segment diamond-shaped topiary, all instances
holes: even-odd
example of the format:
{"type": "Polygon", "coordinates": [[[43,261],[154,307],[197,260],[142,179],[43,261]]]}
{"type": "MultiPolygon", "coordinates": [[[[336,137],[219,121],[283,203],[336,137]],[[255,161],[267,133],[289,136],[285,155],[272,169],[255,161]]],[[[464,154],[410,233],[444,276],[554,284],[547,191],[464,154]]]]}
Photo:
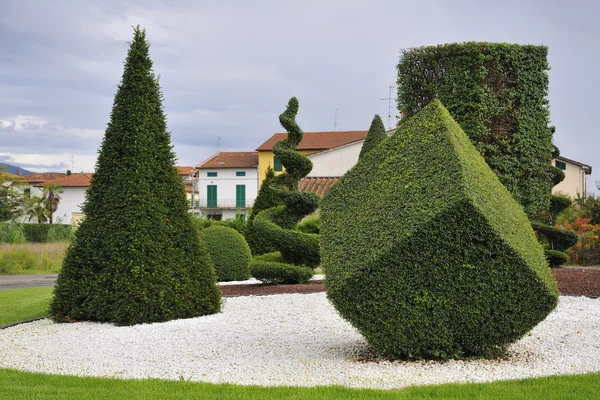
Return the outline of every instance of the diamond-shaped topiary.
{"type": "Polygon", "coordinates": [[[502,351],[506,345],[520,338],[544,318],[557,305],[558,291],[540,246],[522,208],[512,197],[441,103],[435,100],[418,114],[402,122],[395,134],[362,158],[331,190],[323,201],[321,215],[321,254],[328,297],[342,316],[351,322],[375,349],[385,356],[393,358],[457,358],[475,355],[489,356],[502,351]]]}
{"type": "Polygon", "coordinates": [[[218,312],[220,308],[220,295],[211,261],[192,224],[189,213],[183,182],[174,165],[175,160],[162,106],[162,96],[157,78],[154,74],[144,31],[137,27],[125,63],[123,77],[116,94],[110,120],[100,149],[95,171],[83,208],[85,216],[67,253],[57,281],[51,306],[51,313],[56,321],[91,320],[130,325],[192,317],[218,312]]]}

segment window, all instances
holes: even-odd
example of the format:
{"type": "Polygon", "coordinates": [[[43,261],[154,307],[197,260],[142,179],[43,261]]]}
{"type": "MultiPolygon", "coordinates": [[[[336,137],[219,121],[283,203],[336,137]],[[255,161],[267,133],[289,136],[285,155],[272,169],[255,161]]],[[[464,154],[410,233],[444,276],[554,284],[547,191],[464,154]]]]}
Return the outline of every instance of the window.
{"type": "Polygon", "coordinates": [[[207,219],[211,219],[217,221],[221,221],[222,219],[222,214],[207,214],[207,219]]]}
{"type": "Polygon", "coordinates": [[[245,208],[246,206],[246,194],[245,185],[236,185],[236,207],[239,208],[245,208]]]}
{"type": "Polygon", "coordinates": [[[30,188],[26,188],[25,190],[24,188],[24,196],[26,199],[30,199],[31,197],[31,190],[30,188]]]}
{"type": "Polygon", "coordinates": [[[239,177],[244,177],[246,176],[246,172],[244,171],[236,171],[236,176],[239,177]]]}
{"type": "Polygon", "coordinates": [[[216,172],[207,172],[207,177],[217,177],[218,175],[218,173],[216,172]]]}
{"type": "Polygon", "coordinates": [[[217,185],[207,185],[207,207],[210,208],[216,208],[217,206],[217,185]]]}
{"type": "Polygon", "coordinates": [[[566,170],[566,163],[556,160],[555,161],[555,166],[561,170],[566,170]]]}
{"type": "Polygon", "coordinates": [[[276,156],[274,156],[274,170],[275,172],[279,172],[283,170],[281,160],[276,156]]]}

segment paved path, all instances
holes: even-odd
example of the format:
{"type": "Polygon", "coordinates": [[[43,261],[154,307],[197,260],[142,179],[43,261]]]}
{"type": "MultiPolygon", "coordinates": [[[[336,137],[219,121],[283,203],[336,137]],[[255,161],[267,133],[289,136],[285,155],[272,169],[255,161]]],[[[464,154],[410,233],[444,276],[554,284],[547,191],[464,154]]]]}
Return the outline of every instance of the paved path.
{"type": "Polygon", "coordinates": [[[28,288],[46,286],[53,286],[57,277],[57,274],[49,274],[47,275],[0,275],[0,290],[23,288],[28,288]]]}

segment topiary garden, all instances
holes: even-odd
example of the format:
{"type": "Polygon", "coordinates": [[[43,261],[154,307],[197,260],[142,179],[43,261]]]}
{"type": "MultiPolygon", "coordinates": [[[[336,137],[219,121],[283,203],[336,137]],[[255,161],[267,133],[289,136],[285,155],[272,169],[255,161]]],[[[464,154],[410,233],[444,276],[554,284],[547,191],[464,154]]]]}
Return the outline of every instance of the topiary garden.
{"type": "Polygon", "coordinates": [[[201,239],[205,244],[214,266],[218,281],[222,282],[229,281],[242,281],[250,278],[249,264],[252,258],[250,249],[243,236],[233,228],[215,225],[200,231],[199,234],[201,239]]]}
{"type": "Polygon", "coordinates": [[[558,298],[557,287],[526,215],[438,99],[405,121],[385,144],[370,151],[333,187],[323,201],[321,212],[321,254],[328,297],[340,314],[354,326],[379,353],[387,357],[412,359],[429,358],[445,359],[498,354],[544,319],[556,306],[558,298]]]}

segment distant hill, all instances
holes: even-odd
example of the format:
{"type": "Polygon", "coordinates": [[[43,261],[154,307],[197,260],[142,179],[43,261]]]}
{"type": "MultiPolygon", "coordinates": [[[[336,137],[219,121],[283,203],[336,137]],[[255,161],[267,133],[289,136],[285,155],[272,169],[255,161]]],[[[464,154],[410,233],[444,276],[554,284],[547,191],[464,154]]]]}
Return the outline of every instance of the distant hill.
{"type": "Polygon", "coordinates": [[[26,175],[33,174],[34,172],[18,167],[8,164],[4,163],[0,163],[0,169],[4,170],[10,173],[20,175],[26,175]],[[18,169],[20,169],[20,173],[17,173],[18,169]]]}

